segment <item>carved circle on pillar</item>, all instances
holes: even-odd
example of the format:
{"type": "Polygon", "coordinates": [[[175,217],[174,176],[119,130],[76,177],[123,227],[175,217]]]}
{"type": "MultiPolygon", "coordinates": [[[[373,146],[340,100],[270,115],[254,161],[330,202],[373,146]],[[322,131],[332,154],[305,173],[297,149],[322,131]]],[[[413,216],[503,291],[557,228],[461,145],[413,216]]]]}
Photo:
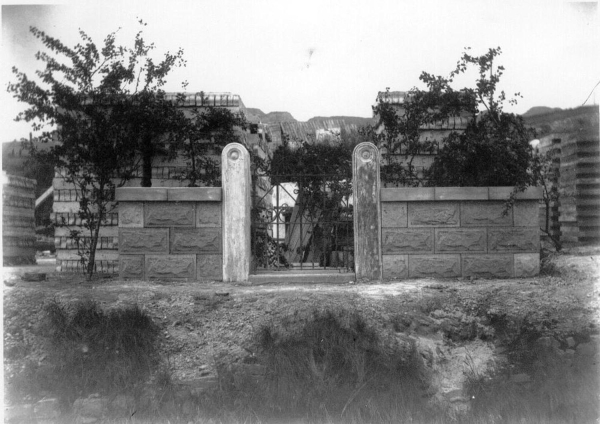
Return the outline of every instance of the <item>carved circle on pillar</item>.
{"type": "Polygon", "coordinates": [[[360,152],[359,154],[362,161],[365,162],[370,162],[373,160],[374,156],[372,149],[368,146],[364,146],[360,152]]]}
{"type": "Polygon", "coordinates": [[[229,155],[228,155],[230,160],[234,161],[238,160],[240,155],[240,151],[239,150],[234,148],[230,150],[229,155]]]}

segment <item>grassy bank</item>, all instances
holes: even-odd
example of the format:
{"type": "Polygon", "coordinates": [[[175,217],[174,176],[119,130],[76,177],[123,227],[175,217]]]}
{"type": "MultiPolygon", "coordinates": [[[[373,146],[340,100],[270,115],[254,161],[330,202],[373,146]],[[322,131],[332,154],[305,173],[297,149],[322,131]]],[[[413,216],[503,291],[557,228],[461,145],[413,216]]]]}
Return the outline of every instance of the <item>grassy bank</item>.
{"type": "Polygon", "coordinates": [[[298,422],[351,423],[373,422],[458,423],[595,423],[598,416],[598,291],[595,274],[568,255],[549,259],[543,275],[535,279],[492,281],[426,281],[415,283],[417,289],[398,295],[373,295],[369,284],[350,293],[346,286],[320,291],[280,291],[270,287],[214,289],[216,286],[170,283],[143,284],[132,289],[132,284],[110,280],[94,286],[55,285],[51,287],[19,285],[5,292],[5,401],[10,405],[34,404],[41,399],[57,398],[62,422],[75,421],[86,405],[103,405],[97,422],[246,423],[298,422]],[[450,365],[452,352],[465,351],[460,369],[467,381],[456,399],[440,397],[435,369],[450,365]],[[495,363],[483,374],[474,345],[491,346],[495,363]],[[423,349],[423,343],[431,341],[433,349],[423,349]]]}

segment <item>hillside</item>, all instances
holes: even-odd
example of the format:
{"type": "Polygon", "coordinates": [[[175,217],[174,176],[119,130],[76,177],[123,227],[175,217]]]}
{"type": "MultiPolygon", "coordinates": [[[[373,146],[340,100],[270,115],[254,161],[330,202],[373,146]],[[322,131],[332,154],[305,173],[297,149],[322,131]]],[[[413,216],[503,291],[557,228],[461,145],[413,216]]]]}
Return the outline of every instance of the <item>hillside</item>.
{"type": "Polygon", "coordinates": [[[599,110],[597,105],[588,105],[570,109],[561,109],[541,114],[527,115],[523,115],[526,125],[533,127],[537,130],[538,137],[543,137],[549,134],[555,133],[556,134],[560,133],[577,134],[578,138],[587,137],[593,139],[598,137],[598,122],[599,110]]]}
{"type": "Polygon", "coordinates": [[[552,108],[544,106],[537,106],[531,108],[521,116],[525,118],[537,115],[548,114],[548,113],[557,112],[563,110],[560,108],[552,108]]]}
{"type": "Polygon", "coordinates": [[[343,121],[347,124],[352,124],[358,126],[362,126],[374,124],[374,119],[372,118],[357,117],[349,116],[330,116],[328,117],[316,116],[311,118],[306,122],[311,123],[317,121],[334,120],[343,121]]]}
{"type": "Polygon", "coordinates": [[[289,112],[281,111],[277,111],[273,112],[265,113],[261,110],[257,108],[246,108],[247,115],[250,121],[255,120],[259,121],[263,123],[288,122],[298,122],[289,112]]]}
{"type": "MultiPolygon", "coordinates": [[[[297,122],[300,122],[293,117],[289,112],[281,111],[277,111],[265,113],[260,109],[256,108],[246,108],[246,114],[249,121],[259,121],[263,123],[297,122]]],[[[362,126],[373,124],[374,122],[373,118],[346,116],[316,116],[309,119],[306,123],[311,124],[326,121],[343,121],[347,124],[351,125],[362,126]]]]}

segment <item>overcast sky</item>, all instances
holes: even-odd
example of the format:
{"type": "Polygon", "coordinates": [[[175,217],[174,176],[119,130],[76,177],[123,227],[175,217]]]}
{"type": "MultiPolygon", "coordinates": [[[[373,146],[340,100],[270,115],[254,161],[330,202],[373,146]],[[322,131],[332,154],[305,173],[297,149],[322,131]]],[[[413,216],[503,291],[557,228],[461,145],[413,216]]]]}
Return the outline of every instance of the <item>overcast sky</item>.
{"type": "MultiPolygon", "coordinates": [[[[181,91],[181,81],[189,81],[188,92],[224,91],[239,94],[247,107],[260,108],[263,112],[287,111],[302,122],[313,116],[347,115],[369,117],[377,92],[387,89],[406,90],[418,85],[421,71],[447,76],[466,46],[471,46],[473,54],[484,54],[488,48],[500,46],[503,52],[499,62],[506,67],[502,87],[509,93],[520,91],[524,98],[511,111],[522,114],[532,106],[571,108],[582,105],[600,79],[600,50],[597,2],[571,3],[556,0],[508,2],[468,1],[386,1],[382,0],[296,1],[270,0],[204,1],[147,1],[129,1],[63,2],[57,5],[13,5],[2,2],[2,142],[26,136],[30,131],[26,125],[12,122],[18,106],[4,90],[13,65],[31,75],[39,66],[33,55],[43,47],[28,31],[29,26],[36,26],[69,45],[77,44],[79,28],[84,29],[99,45],[107,34],[121,28],[118,41],[127,45],[139,28],[137,16],[147,22],[145,40],[155,42],[158,53],[184,48],[188,66],[170,75],[167,91],[181,91]]],[[[586,104],[600,103],[600,86],[586,104]]],[[[468,84],[465,79],[456,88],[468,84]]]]}

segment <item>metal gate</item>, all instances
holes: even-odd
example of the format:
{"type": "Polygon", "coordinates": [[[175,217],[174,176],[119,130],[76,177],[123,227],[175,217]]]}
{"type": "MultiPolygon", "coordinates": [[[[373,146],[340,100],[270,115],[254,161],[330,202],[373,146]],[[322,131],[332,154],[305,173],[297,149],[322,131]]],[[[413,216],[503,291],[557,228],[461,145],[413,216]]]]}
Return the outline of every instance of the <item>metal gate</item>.
{"type": "Polygon", "coordinates": [[[331,270],[340,272],[354,272],[353,210],[352,203],[352,182],[348,180],[340,180],[340,175],[253,175],[252,239],[252,272],[275,271],[331,270]]]}

